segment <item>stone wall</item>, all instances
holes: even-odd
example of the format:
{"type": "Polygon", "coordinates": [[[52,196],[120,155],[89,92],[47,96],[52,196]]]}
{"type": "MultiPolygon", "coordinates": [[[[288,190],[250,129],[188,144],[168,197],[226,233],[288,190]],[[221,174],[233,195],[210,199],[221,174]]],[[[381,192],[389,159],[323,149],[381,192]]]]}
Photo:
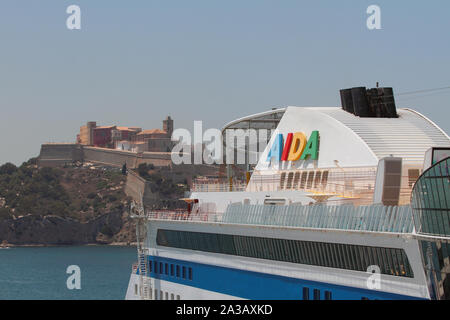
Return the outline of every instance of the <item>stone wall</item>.
{"type": "Polygon", "coordinates": [[[124,163],[130,168],[134,168],[136,165],[136,153],[126,151],[110,149],[93,147],[89,147],[83,146],[84,158],[85,162],[90,162],[100,164],[108,165],[118,167],[122,167],[124,163]]]}
{"type": "Polygon", "coordinates": [[[59,166],[77,161],[83,162],[83,153],[82,146],[75,144],[66,144],[63,143],[59,144],[42,144],[40,154],[38,158],[38,165],[43,166],[59,166]]]}
{"type": "Polygon", "coordinates": [[[38,159],[38,166],[61,166],[67,163],[72,163],[77,161],[84,162],[89,162],[117,167],[122,167],[124,163],[129,168],[137,168],[142,163],[152,164],[156,166],[169,166],[171,163],[171,152],[151,152],[137,153],[126,151],[85,146],[77,144],[43,144],[38,159]]]}
{"type": "Polygon", "coordinates": [[[169,152],[142,152],[144,153],[139,153],[137,154],[136,167],[137,168],[141,163],[152,164],[156,166],[170,166],[172,163],[171,157],[171,153],[169,152]]]}
{"type": "Polygon", "coordinates": [[[130,197],[137,202],[140,203],[143,197],[144,205],[150,204],[157,199],[156,195],[152,193],[149,183],[145,179],[141,178],[138,174],[131,170],[128,171],[126,186],[125,187],[125,194],[130,197]]]}

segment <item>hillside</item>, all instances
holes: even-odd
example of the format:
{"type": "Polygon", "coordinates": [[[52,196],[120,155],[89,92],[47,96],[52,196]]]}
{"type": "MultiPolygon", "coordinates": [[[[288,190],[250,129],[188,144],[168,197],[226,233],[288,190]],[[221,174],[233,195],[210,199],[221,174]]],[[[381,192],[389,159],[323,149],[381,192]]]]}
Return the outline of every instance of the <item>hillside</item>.
{"type": "Polygon", "coordinates": [[[126,243],[135,242],[135,233],[134,224],[128,218],[126,208],[130,200],[125,197],[124,188],[127,179],[118,169],[92,166],[88,164],[61,168],[38,168],[34,158],[18,167],[10,163],[0,166],[0,242],[5,241],[11,244],[22,245],[47,245],[112,243],[117,242],[126,243]]]}

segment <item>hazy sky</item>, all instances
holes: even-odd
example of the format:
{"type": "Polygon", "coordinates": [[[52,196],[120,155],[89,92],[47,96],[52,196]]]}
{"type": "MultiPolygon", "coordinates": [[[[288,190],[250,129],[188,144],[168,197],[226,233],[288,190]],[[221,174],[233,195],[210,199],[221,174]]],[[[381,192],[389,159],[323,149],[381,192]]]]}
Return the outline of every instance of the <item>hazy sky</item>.
{"type": "MultiPolygon", "coordinates": [[[[204,120],[204,128],[220,128],[227,122],[242,116],[288,105],[303,106],[340,106],[339,89],[355,86],[374,86],[378,80],[382,86],[393,86],[396,93],[450,86],[450,0],[413,1],[317,0],[312,1],[290,0],[275,1],[257,0],[157,0],[119,0],[72,1],[54,0],[0,0],[0,148],[0,163],[10,161],[18,164],[39,153],[41,142],[73,142],[80,126],[90,119],[104,125],[115,124],[148,128],[161,127],[161,120],[169,114],[175,119],[175,127],[191,128],[194,120],[204,120]],[[380,5],[382,30],[369,31],[366,26],[366,8],[372,4],[380,5]],[[67,30],[66,25],[66,8],[72,4],[81,6],[81,30],[67,30]]],[[[396,98],[398,107],[411,107],[426,115],[450,133],[450,89],[429,94],[400,96],[396,98]]]]}

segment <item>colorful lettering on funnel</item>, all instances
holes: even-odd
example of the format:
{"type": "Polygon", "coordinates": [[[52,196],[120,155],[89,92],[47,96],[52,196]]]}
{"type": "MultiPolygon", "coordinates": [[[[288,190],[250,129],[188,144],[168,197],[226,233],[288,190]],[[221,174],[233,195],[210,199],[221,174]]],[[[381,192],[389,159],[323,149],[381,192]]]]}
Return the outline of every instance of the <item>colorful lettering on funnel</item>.
{"type": "Polygon", "coordinates": [[[318,160],[319,136],[319,132],[314,130],[308,140],[305,134],[301,132],[293,133],[288,133],[285,142],[282,134],[278,134],[275,138],[272,146],[268,154],[267,162],[269,162],[274,158],[278,161],[288,161],[307,160],[309,156],[311,160],[318,160]]]}

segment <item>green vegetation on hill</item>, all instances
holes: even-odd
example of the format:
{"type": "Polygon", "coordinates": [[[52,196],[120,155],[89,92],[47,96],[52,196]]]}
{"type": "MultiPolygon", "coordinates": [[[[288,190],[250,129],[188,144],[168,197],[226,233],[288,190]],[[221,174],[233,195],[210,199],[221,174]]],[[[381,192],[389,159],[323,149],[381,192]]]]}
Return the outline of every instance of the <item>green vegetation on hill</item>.
{"type": "Polygon", "coordinates": [[[186,179],[184,179],[183,183],[176,184],[168,172],[165,172],[163,168],[154,169],[156,168],[152,165],[149,165],[145,164],[140,164],[137,170],[139,175],[147,181],[150,182],[151,188],[152,193],[158,193],[164,198],[171,198],[176,199],[184,197],[184,192],[188,190],[186,179]]]}
{"type": "Polygon", "coordinates": [[[69,215],[70,198],[65,190],[60,186],[59,180],[62,174],[60,170],[49,168],[44,168],[40,170],[34,169],[34,160],[31,160],[18,167],[10,163],[8,163],[0,167],[0,195],[3,199],[2,213],[2,217],[5,218],[13,213],[17,216],[29,214],[36,215],[46,215],[55,212],[62,216],[69,215]]]}
{"type": "Polygon", "coordinates": [[[47,168],[37,168],[35,159],[32,159],[18,167],[10,163],[0,166],[0,220],[8,218],[29,215],[41,216],[54,215],[71,218],[84,222],[116,209],[122,209],[126,201],[123,189],[126,177],[121,174],[120,170],[83,167],[47,168]]]}

